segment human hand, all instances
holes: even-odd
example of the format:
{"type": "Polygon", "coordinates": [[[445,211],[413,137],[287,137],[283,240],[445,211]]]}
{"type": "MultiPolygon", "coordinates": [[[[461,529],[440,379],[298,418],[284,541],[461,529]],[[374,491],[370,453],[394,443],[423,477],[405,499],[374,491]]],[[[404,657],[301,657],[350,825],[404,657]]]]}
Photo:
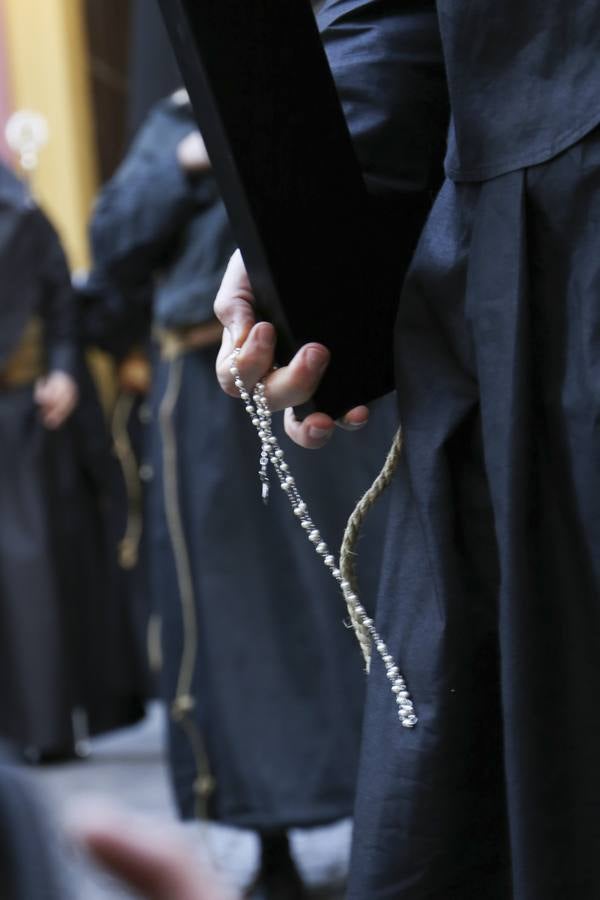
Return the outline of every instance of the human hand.
{"type": "Polygon", "coordinates": [[[285,409],[285,429],[289,437],[302,447],[314,449],[324,446],[333,434],[336,425],[354,430],[366,424],[369,413],[367,406],[355,407],[336,423],[330,416],[320,412],[311,413],[301,423],[295,418],[292,407],[304,403],[312,397],[329,363],[330,355],[326,347],[317,343],[306,344],[296,354],[287,366],[273,370],[276,337],[274,327],[268,322],[255,323],[253,292],[239,249],[231,258],[215,302],[215,314],[224,327],[222,342],[217,361],[217,376],[222,389],[231,396],[240,397],[230,370],[232,353],[237,346],[242,348],[236,362],[242,380],[251,388],[261,379],[265,385],[266,397],[272,411],[285,409]]]}
{"type": "Polygon", "coordinates": [[[177,149],[177,157],[180,167],[187,173],[197,173],[210,170],[210,161],[203,138],[198,130],[194,130],[179,142],[177,149]]]}
{"type": "Polygon", "coordinates": [[[51,430],[56,430],[66,421],[77,405],[79,392],[75,380],[67,373],[57,370],[38,380],[34,394],[35,401],[40,408],[41,418],[45,427],[51,430]]]}
{"type": "Polygon", "coordinates": [[[233,900],[233,895],[217,882],[215,875],[197,861],[191,848],[176,829],[96,803],[87,803],[69,815],[69,832],[72,838],[85,849],[97,865],[119,879],[146,900],[233,900]]]}

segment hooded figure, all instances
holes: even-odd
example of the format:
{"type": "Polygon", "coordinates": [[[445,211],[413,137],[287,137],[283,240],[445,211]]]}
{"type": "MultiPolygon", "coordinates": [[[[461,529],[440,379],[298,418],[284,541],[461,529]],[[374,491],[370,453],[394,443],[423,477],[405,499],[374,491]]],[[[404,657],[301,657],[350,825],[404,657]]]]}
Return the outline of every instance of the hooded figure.
{"type": "Polygon", "coordinates": [[[110,463],[110,444],[94,387],[78,350],[75,307],[68,268],[57,234],[19,180],[4,166],[0,166],[0,685],[0,735],[18,745],[32,760],[72,755],[79,738],[135,720],[142,712],[135,683],[124,671],[123,628],[119,611],[111,600],[110,557],[102,470],[110,463]],[[74,412],[78,396],[84,400],[74,412]]]}

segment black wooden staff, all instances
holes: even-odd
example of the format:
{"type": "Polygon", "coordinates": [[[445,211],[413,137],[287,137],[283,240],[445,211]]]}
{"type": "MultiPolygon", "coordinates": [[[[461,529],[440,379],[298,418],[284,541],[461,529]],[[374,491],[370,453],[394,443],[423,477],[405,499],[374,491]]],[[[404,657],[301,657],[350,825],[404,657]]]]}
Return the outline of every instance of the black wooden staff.
{"type": "Polygon", "coordinates": [[[275,322],[280,342],[279,361],[286,361],[297,347],[309,340],[322,342],[332,350],[332,361],[316,397],[316,407],[335,416],[390,389],[392,379],[388,353],[396,297],[383,295],[377,276],[367,194],[312,11],[307,0],[159,0],[182,72],[263,317],[275,322]]]}

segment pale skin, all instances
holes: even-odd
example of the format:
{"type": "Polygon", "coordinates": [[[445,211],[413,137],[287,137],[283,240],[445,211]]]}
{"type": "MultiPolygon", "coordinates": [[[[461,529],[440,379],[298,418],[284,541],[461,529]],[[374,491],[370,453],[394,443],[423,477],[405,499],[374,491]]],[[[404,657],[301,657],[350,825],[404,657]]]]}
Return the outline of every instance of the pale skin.
{"type": "Polygon", "coordinates": [[[56,430],[64,424],[76,407],[78,399],[78,390],[75,380],[67,373],[57,370],[50,373],[37,381],[34,394],[35,401],[39,408],[43,425],[50,430],[56,430]]]}
{"type": "Polygon", "coordinates": [[[93,804],[72,814],[69,830],[76,842],[82,845],[98,865],[123,882],[139,896],[151,900],[235,900],[234,896],[218,881],[214,873],[193,858],[189,845],[175,829],[101,804],[93,804]]]}
{"type": "Polygon", "coordinates": [[[256,322],[252,289],[239,249],[231,258],[215,302],[214,313],[225,328],[216,366],[217,376],[222,389],[231,396],[240,397],[230,370],[232,353],[237,346],[242,348],[235,364],[245,384],[250,387],[260,380],[265,384],[267,400],[272,411],[285,409],[284,421],[286,433],[296,444],[309,449],[319,449],[329,441],[337,425],[354,431],[368,422],[369,411],[365,405],[351,410],[337,422],[325,413],[313,412],[300,422],[294,416],[292,407],[305,403],[312,397],[330,361],[330,353],[326,347],[317,343],[308,343],[299,350],[288,365],[273,370],[276,339],[274,327],[268,322],[256,322]]]}

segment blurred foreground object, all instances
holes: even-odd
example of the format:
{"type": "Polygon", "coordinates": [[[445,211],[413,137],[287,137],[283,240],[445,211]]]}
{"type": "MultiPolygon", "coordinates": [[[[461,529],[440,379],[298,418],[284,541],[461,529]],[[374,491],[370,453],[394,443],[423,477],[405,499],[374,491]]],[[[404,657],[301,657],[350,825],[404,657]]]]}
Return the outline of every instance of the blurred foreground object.
{"type": "Polygon", "coordinates": [[[235,900],[234,896],[219,883],[207,860],[200,862],[197,851],[175,826],[163,824],[99,804],[87,803],[85,807],[74,811],[71,817],[69,830],[74,840],[81,844],[100,867],[119,879],[139,896],[148,900],[235,900]]]}

